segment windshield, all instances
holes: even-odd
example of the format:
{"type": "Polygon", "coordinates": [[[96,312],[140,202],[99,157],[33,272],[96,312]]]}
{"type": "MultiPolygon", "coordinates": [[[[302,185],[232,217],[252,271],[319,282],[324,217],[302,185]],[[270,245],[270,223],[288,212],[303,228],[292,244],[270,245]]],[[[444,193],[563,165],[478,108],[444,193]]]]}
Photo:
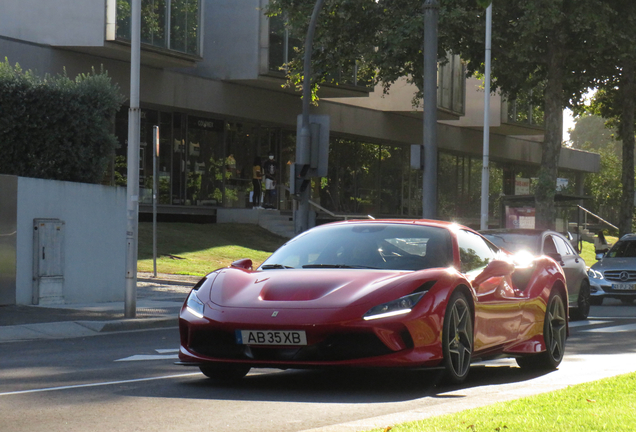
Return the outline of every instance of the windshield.
{"type": "Polygon", "coordinates": [[[540,236],[514,233],[487,233],[483,235],[495,245],[512,253],[516,253],[522,251],[527,251],[533,254],[538,254],[540,251],[540,236]]]}
{"type": "Polygon", "coordinates": [[[450,234],[447,229],[415,225],[370,223],[372,224],[349,224],[319,227],[309,231],[284,245],[261,265],[260,270],[279,268],[361,268],[407,270],[417,270],[438,267],[447,267],[453,264],[450,234]]]}
{"type": "Polygon", "coordinates": [[[636,257],[636,241],[619,241],[607,252],[606,257],[611,258],[632,258],[636,257]]]}

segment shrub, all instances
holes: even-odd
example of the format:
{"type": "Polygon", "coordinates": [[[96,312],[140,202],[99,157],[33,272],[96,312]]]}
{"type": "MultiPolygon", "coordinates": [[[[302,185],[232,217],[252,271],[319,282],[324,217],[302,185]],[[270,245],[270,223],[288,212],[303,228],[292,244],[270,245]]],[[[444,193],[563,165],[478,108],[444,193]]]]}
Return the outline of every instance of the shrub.
{"type": "Polygon", "coordinates": [[[0,65],[0,173],[29,177],[93,183],[99,183],[117,145],[117,138],[111,133],[115,116],[123,101],[117,85],[113,84],[105,71],[79,75],[73,80],[65,74],[40,77],[31,71],[23,71],[17,63],[13,68],[6,59],[0,65]]]}

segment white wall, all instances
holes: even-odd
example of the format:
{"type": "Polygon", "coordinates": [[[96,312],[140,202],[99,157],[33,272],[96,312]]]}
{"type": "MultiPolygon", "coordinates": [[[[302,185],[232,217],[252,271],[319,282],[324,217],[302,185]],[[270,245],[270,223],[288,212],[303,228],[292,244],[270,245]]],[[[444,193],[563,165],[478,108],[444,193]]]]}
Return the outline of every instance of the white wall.
{"type": "Polygon", "coordinates": [[[32,304],[33,242],[33,218],[56,218],[65,222],[64,243],[64,293],[65,303],[82,303],[116,301],[123,301],[125,289],[126,211],[126,188],[18,177],[17,229],[16,304],[32,304]]]}
{"type": "Polygon", "coordinates": [[[105,0],[0,0],[0,35],[36,43],[57,46],[103,46],[105,37],[106,5],[105,0]]]}

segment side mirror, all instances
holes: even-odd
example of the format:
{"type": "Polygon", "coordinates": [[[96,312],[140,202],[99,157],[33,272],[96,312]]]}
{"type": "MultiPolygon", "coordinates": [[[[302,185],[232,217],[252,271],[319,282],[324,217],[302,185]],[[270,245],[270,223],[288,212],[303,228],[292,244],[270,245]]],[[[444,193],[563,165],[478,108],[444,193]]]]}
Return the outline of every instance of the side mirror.
{"type": "Polygon", "coordinates": [[[602,260],[604,258],[605,254],[606,253],[597,253],[595,257],[597,261],[598,260],[602,260]]]}
{"type": "Polygon", "coordinates": [[[242,259],[232,262],[230,266],[236,268],[238,268],[246,270],[253,270],[252,266],[253,264],[251,259],[250,259],[244,258],[246,259],[242,259]]]}
{"type": "Polygon", "coordinates": [[[473,285],[479,285],[488,279],[494,277],[501,277],[511,275],[515,271],[515,267],[513,263],[503,260],[492,260],[485,268],[473,281],[473,285]]]}

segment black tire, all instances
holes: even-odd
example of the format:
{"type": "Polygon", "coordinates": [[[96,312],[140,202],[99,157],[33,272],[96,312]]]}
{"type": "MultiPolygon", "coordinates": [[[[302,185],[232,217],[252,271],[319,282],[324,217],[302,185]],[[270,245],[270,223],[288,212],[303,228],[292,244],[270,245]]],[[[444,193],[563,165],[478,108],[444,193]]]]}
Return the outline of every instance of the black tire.
{"type": "Polygon", "coordinates": [[[474,337],[472,316],[469,304],[464,294],[456,291],[452,294],[447,306],[444,318],[442,338],[445,373],[444,377],[447,382],[458,384],[465,380],[469,372],[472,355],[474,337]]]}
{"type": "Polygon", "coordinates": [[[222,363],[218,364],[211,364],[200,367],[201,372],[208,378],[219,381],[234,381],[239,380],[245,376],[250,371],[251,367],[247,365],[237,364],[225,364],[222,363]]]}
{"type": "Polygon", "coordinates": [[[580,287],[579,292],[577,303],[577,308],[572,309],[570,314],[571,320],[584,320],[588,318],[589,314],[591,301],[590,300],[590,286],[588,280],[583,280],[580,287]]]}
{"type": "Polygon", "coordinates": [[[558,292],[553,291],[549,298],[544,319],[543,334],[546,347],[546,351],[539,354],[515,359],[517,363],[522,369],[548,371],[555,370],[559,365],[563,359],[567,334],[567,318],[563,298],[558,292]]]}
{"type": "Polygon", "coordinates": [[[591,296],[590,299],[590,305],[597,306],[598,306],[602,305],[603,301],[603,297],[593,296],[591,296]]]}
{"type": "Polygon", "coordinates": [[[620,302],[626,305],[630,305],[633,304],[634,300],[633,298],[623,298],[619,300],[622,301],[620,302]]]}

